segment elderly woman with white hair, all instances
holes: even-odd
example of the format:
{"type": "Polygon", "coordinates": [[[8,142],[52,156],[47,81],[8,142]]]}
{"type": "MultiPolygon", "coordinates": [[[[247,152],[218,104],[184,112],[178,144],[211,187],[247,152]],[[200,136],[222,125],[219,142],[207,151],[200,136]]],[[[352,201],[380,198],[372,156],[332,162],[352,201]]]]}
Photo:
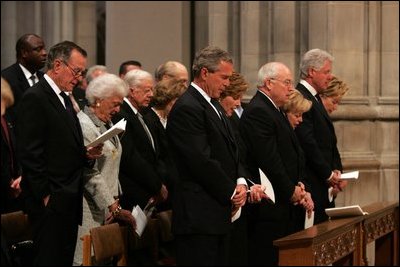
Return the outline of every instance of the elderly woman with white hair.
{"type": "MultiPolygon", "coordinates": [[[[116,136],[104,142],[103,153],[101,157],[97,159],[95,165],[90,169],[85,169],[84,174],[83,221],[79,231],[74,259],[74,265],[82,265],[82,242],[79,237],[89,233],[90,229],[114,221],[122,222],[135,228],[136,224],[135,220],[130,211],[122,209],[119,204],[120,186],[118,178],[120,160],[122,152],[122,147],[117,136],[116,136]]],[[[86,95],[89,105],[84,108],[83,112],[79,112],[78,116],[82,129],[85,145],[93,141],[100,135],[106,131],[112,124],[111,119],[113,115],[119,112],[123,99],[128,94],[128,88],[125,82],[114,74],[105,74],[96,78],[91,82],[86,90],[86,95]]]]}

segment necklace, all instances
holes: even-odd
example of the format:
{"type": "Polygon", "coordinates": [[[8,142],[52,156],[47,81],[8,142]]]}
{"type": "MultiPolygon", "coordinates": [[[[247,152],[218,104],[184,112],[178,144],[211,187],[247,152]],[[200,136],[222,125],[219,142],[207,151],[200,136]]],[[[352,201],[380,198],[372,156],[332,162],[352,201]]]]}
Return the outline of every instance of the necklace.
{"type": "Polygon", "coordinates": [[[151,109],[155,112],[164,128],[166,128],[167,120],[166,116],[165,118],[160,115],[159,113],[160,112],[153,108],[151,109]]]}

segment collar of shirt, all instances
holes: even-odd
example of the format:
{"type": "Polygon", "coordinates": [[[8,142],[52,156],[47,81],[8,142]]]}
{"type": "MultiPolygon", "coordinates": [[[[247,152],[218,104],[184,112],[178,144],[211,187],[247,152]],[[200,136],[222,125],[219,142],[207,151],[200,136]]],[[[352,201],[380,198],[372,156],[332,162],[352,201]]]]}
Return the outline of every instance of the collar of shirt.
{"type": "Polygon", "coordinates": [[[273,100],[266,94],[260,90],[258,90],[258,91],[268,98],[277,110],[280,111],[279,107],[275,104],[273,100]]]}
{"type": "Polygon", "coordinates": [[[205,99],[215,111],[220,118],[220,115],[218,111],[215,106],[211,103],[211,97],[207,95],[207,93],[201,88],[196,84],[193,82],[191,82],[191,86],[193,86],[205,99]]]}
{"type": "Polygon", "coordinates": [[[35,79],[39,80],[38,79],[36,72],[33,74],[26,68],[21,64],[19,64],[19,65],[23,72],[26,78],[29,82],[29,84],[31,80],[30,79],[30,78],[32,75],[36,78],[35,79]]]}
{"type": "Polygon", "coordinates": [[[318,94],[316,90],[306,81],[302,79],[301,79],[299,83],[306,87],[309,92],[315,97],[318,94]]]}
{"type": "Polygon", "coordinates": [[[133,111],[135,114],[136,116],[138,112],[138,111],[131,103],[128,98],[125,97],[124,100],[133,111]]]}
{"type": "Polygon", "coordinates": [[[60,95],[61,91],[54,81],[46,74],[44,74],[44,77],[45,79],[48,83],[52,89],[58,97],[61,102],[64,106],[65,108],[65,105],[63,97],[60,95]]]}

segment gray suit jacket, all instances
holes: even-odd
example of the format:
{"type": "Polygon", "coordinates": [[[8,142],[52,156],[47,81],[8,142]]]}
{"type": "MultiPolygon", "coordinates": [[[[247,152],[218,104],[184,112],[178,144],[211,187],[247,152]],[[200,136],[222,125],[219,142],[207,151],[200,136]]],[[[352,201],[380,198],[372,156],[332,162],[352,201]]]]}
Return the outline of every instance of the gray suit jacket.
{"type": "MultiPolygon", "coordinates": [[[[114,196],[118,196],[120,187],[118,178],[119,170],[119,165],[122,152],[122,147],[117,136],[103,143],[103,156],[96,160],[95,164],[92,169],[84,168],[84,187],[83,210],[83,219],[82,226],[79,227],[76,250],[75,249],[74,263],[82,264],[82,242],[80,239],[81,236],[88,234],[90,229],[104,224],[108,211],[108,206],[115,202],[114,196]]],[[[78,116],[82,129],[85,145],[95,140],[101,134],[107,130],[104,125],[88,107],[85,107],[84,111],[79,111],[78,116]]]]}

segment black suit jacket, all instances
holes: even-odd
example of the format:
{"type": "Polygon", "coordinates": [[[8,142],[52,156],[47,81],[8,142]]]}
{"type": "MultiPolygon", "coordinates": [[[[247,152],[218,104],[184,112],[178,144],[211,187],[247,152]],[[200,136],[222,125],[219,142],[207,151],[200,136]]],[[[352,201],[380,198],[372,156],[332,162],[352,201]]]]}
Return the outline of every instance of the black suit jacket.
{"type": "Polygon", "coordinates": [[[176,102],[169,115],[167,127],[167,135],[179,173],[179,181],[176,186],[177,187],[173,205],[173,221],[172,226],[175,234],[226,234],[230,231],[231,221],[231,197],[236,186],[236,179],[245,175],[239,162],[237,146],[229,136],[221,120],[213,108],[195,88],[190,86],[187,90],[176,102]]]}
{"type": "Polygon", "coordinates": [[[342,171],[342,167],[340,155],[337,148],[337,141],[333,124],[322,103],[319,103],[312,95],[302,84],[298,84],[297,88],[308,100],[312,101],[312,106],[310,110],[303,114],[303,121],[295,130],[297,136],[305,153],[307,173],[309,174],[312,189],[316,215],[316,223],[327,219],[324,209],[333,205],[328,200],[328,185],[326,181],[331,174],[331,171],[335,169],[342,171]]]}
{"type": "MultiPolygon", "coordinates": [[[[13,124],[15,123],[16,117],[17,108],[20,101],[22,97],[25,92],[30,86],[30,85],[23,72],[18,62],[2,70],[1,74],[4,79],[9,83],[13,93],[14,97],[14,105],[7,110],[6,114],[8,120],[13,124]]],[[[37,76],[39,80],[43,77],[44,73],[40,71],[37,71],[37,76]]]]}
{"type": "Polygon", "coordinates": [[[158,210],[163,209],[171,209],[171,205],[170,201],[172,197],[174,190],[174,185],[176,184],[178,177],[178,172],[174,161],[171,154],[170,147],[166,134],[166,130],[162,124],[157,114],[151,108],[147,108],[143,113],[143,115],[150,128],[153,129],[154,137],[158,145],[159,153],[159,162],[158,166],[162,169],[162,173],[164,173],[162,178],[163,182],[167,187],[169,196],[168,197],[168,201],[162,207],[158,207],[158,210]]]}
{"type": "Polygon", "coordinates": [[[26,91],[20,103],[16,129],[18,143],[17,144],[20,160],[24,175],[21,184],[23,192],[28,199],[27,204],[28,212],[33,213],[43,208],[43,198],[50,194],[49,204],[56,212],[75,214],[77,219],[81,219],[82,194],[82,172],[84,167],[88,165],[80,124],[69,115],[59,99],[45,79],[41,79],[38,83],[26,91]],[[71,198],[79,202],[77,207],[77,203],[71,200],[71,198]]]}
{"type": "Polygon", "coordinates": [[[286,118],[278,111],[270,100],[262,92],[258,91],[246,108],[240,120],[239,130],[246,148],[247,154],[246,158],[249,169],[256,183],[260,183],[259,176],[259,168],[264,172],[269,179],[274,189],[276,204],[256,205],[252,207],[254,215],[252,219],[259,220],[272,221],[281,224],[282,234],[286,234],[289,229],[287,223],[290,219],[292,206],[290,200],[298,181],[304,181],[304,174],[302,166],[303,162],[302,155],[297,139],[286,118]]]}
{"type": "Polygon", "coordinates": [[[146,123],[153,137],[156,150],[154,150],[148,137],[137,116],[127,103],[124,100],[119,113],[113,116],[114,124],[124,117],[127,121],[126,129],[120,139],[123,149],[120,166],[119,178],[122,189],[121,205],[126,209],[130,210],[137,204],[143,209],[146,205],[149,199],[159,193],[163,182],[162,178],[164,174],[164,168],[159,165],[158,144],[153,130],[148,123],[146,123]]]}

